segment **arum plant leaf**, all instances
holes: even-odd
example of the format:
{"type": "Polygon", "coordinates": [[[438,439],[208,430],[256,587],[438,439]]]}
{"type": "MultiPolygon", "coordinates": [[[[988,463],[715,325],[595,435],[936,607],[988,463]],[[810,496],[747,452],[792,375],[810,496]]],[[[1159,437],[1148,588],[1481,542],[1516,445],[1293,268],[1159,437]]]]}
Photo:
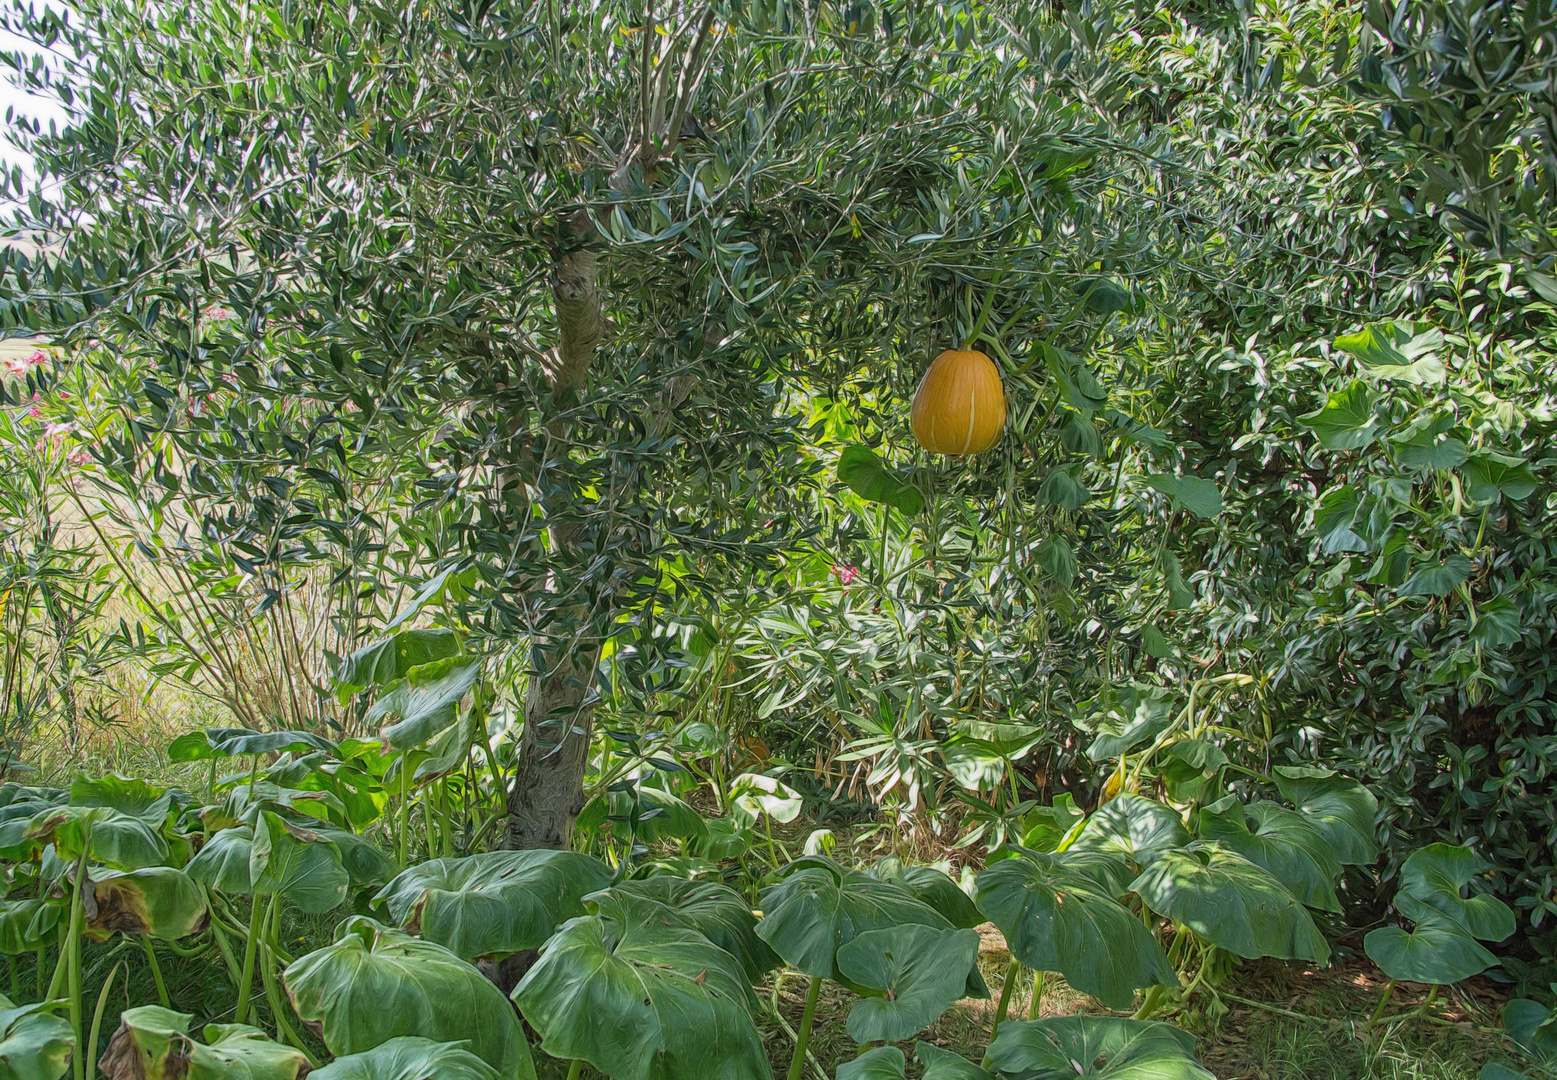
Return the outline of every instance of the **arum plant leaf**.
{"type": "Polygon", "coordinates": [[[1557,1025],[1550,1011],[1535,1001],[1527,999],[1513,999],[1505,1006],[1502,1016],[1504,1028],[1509,1038],[1529,1057],[1544,1064],[1557,1064],[1557,1025]]]}
{"type": "Polygon", "coordinates": [[[103,807],[129,816],[141,818],[154,826],[163,826],[172,803],[172,793],[139,780],[110,775],[94,780],[79,776],[72,784],[70,790],[70,804],[74,806],[103,807]]]}
{"type": "Polygon", "coordinates": [[[1274,779],[1284,799],[1291,803],[1314,825],[1330,844],[1338,860],[1344,865],[1367,865],[1377,859],[1379,851],[1376,839],[1377,801],[1361,783],[1326,769],[1300,766],[1277,766],[1274,779]]]}
{"type": "Polygon", "coordinates": [[[1446,369],[1434,352],[1444,344],[1442,334],[1435,329],[1418,334],[1408,327],[1386,322],[1367,325],[1358,332],[1333,339],[1335,347],[1350,354],[1358,360],[1365,374],[1372,378],[1421,385],[1442,383],[1446,376],[1446,369]]]}
{"type": "Polygon", "coordinates": [[[1028,1080],[1214,1080],[1213,1074],[1201,1066],[1194,1057],[1195,1039],[1188,1032],[1167,1023],[1107,1017],[1072,1016],[1020,1022],[1007,1020],[987,1050],[992,1069],[998,1074],[1028,1080]]]}
{"type": "Polygon", "coordinates": [[[994,1080],[993,1075],[958,1054],[921,1041],[915,1044],[915,1057],[923,1067],[922,1080],[994,1080]]]}
{"type": "Polygon", "coordinates": [[[636,907],[630,899],[605,898],[600,904],[602,915],[576,918],[563,925],[511,995],[526,1019],[542,1037],[541,1048],[556,1057],[583,1060],[614,1080],[658,1080],[662,1078],[768,1080],[772,1074],[753,1018],[757,1003],[736,959],[697,932],[653,917],[654,905],[636,907]]]}
{"type": "MultiPolygon", "coordinates": [[[[952,927],[947,919],[899,884],[881,880],[864,873],[847,870],[823,856],[808,856],[789,864],[781,881],[763,890],[760,899],[763,915],[756,933],[792,967],[809,976],[842,980],[836,961],[837,950],[862,932],[914,924],[940,929],[952,927]]],[[[975,964],[967,972],[967,997],[988,995],[975,964]]]]}
{"type": "Polygon", "coordinates": [[[211,837],[185,867],[185,872],[193,881],[229,896],[248,895],[251,891],[250,863],[254,831],[249,825],[222,829],[211,837]]]}
{"type": "Polygon", "coordinates": [[[86,922],[87,935],[96,940],[104,940],[113,933],[144,934],[163,940],[175,940],[200,932],[209,922],[206,900],[199,884],[182,871],[169,867],[151,867],[133,871],[99,871],[91,882],[97,911],[86,922]]]}
{"type": "Polygon", "coordinates": [[[906,1080],[906,1060],[902,1050],[894,1046],[883,1046],[869,1050],[850,1061],[839,1063],[835,1074],[836,1080],[906,1080]]]}
{"type": "Polygon", "coordinates": [[[1061,856],[1036,853],[998,861],[978,875],[978,908],[1003,933],[1014,958],[1032,970],[1060,972],[1071,986],[1117,1010],[1130,1007],[1137,989],[1157,985],[1177,985],[1178,979],[1159,943],[1138,917],[1117,902],[1091,879],[1066,866],[1061,856]]]}
{"type": "Polygon", "coordinates": [[[1465,847],[1434,843],[1413,852],[1401,866],[1397,900],[1409,899],[1434,910],[1457,924],[1474,938],[1492,942],[1500,942],[1512,935],[1517,928],[1514,913],[1504,902],[1491,895],[1461,896],[1462,889],[1475,879],[1482,868],[1473,852],[1465,847]]]}
{"type": "Polygon", "coordinates": [[[1206,941],[1246,958],[1271,957],[1326,963],[1331,949],[1303,904],[1269,872],[1240,855],[1217,844],[1201,841],[1181,850],[1166,852],[1131,885],[1153,912],[1184,924],[1206,941]]]}
{"type": "Polygon", "coordinates": [[[518,1018],[500,990],[466,962],[434,942],[420,940],[357,916],[346,921],[336,943],[298,958],[285,971],[282,979],[300,1018],[316,1025],[332,1055],[343,1056],[369,1051],[396,1037],[414,1035],[440,1042],[466,1042],[469,1050],[508,1079],[534,1080],[534,1065],[518,1018]]]}
{"type": "Polygon", "coordinates": [[[904,1040],[931,1024],[965,993],[966,973],[976,961],[980,936],[972,929],[938,929],[920,924],[863,932],[837,950],[837,967],[849,986],[866,996],[852,1007],[846,1023],[849,1035],[860,1043],[904,1040]]]}
{"type": "Polygon", "coordinates": [[[199,1042],[187,1033],[193,1016],[156,1006],[126,1009],[99,1065],[109,1080],[294,1080],[308,1073],[308,1061],[299,1050],[273,1041],[260,1029],[244,1025],[208,1025],[204,1030],[205,1043],[199,1042]]]}
{"type": "Polygon", "coordinates": [[[68,909],[63,905],[40,897],[0,902],[0,954],[15,955],[36,950],[55,941],[62,914],[68,919],[68,909]]]}
{"type": "Polygon", "coordinates": [[[480,678],[483,668],[480,658],[475,656],[455,656],[432,662],[409,670],[404,678],[385,690],[365,715],[366,724],[376,724],[394,715],[400,719],[381,728],[380,736],[396,750],[422,746],[456,722],[459,701],[472,689],[480,678]]]}
{"type": "Polygon", "coordinates": [[[1470,560],[1462,555],[1454,554],[1449,556],[1441,563],[1431,559],[1418,567],[1400,587],[1398,591],[1401,596],[1422,596],[1441,597],[1446,596],[1467,579],[1471,568],[1470,560]]]}
{"type": "Polygon", "coordinates": [[[635,792],[613,790],[608,797],[609,816],[614,820],[631,822],[635,801],[639,807],[637,820],[632,826],[638,839],[648,843],[668,839],[697,841],[708,834],[708,824],[703,815],[677,796],[661,789],[639,785],[635,792]]]}
{"type": "Polygon", "coordinates": [[[1300,423],[1314,432],[1323,448],[1338,451],[1362,449],[1375,439],[1378,429],[1378,422],[1375,415],[1376,395],[1359,379],[1343,390],[1329,394],[1326,404],[1320,409],[1298,417],[1300,423]]]}
{"type": "Polygon", "coordinates": [[[1471,455],[1465,464],[1464,471],[1466,494],[1477,503],[1491,503],[1503,495],[1514,501],[1521,501],[1535,492],[1540,486],[1538,478],[1524,459],[1488,450],[1471,455]]]}
{"type": "Polygon", "coordinates": [[[339,851],[342,864],[347,873],[352,885],[382,887],[400,873],[400,867],[379,849],[374,843],[351,831],[332,828],[316,828],[309,830],[320,838],[334,844],[339,851]]]}
{"type": "Polygon", "coordinates": [[[1169,497],[1173,510],[1186,510],[1200,518],[1208,520],[1216,517],[1222,513],[1224,507],[1221,493],[1213,481],[1192,475],[1153,474],[1147,477],[1147,482],[1152,488],[1169,497]]]}
{"type": "Polygon", "coordinates": [[[70,1068],[70,1059],[77,1045],[69,1020],[53,1014],[54,1004],[36,1003],[17,1006],[7,997],[0,995],[0,1080],[57,1080],[70,1068]]]}
{"type": "Polygon", "coordinates": [[[1369,931],[1364,940],[1364,949],[1370,959],[1392,979],[1433,984],[1450,984],[1478,974],[1497,963],[1496,957],[1478,943],[1456,922],[1437,913],[1430,908],[1413,909],[1417,917],[1411,933],[1395,925],[1369,931]]]}
{"type": "Polygon", "coordinates": [[[584,898],[597,906],[606,897],[627,898],[640,911],[643,905],[654,905],[658,915],[672,925],[679,925],[697,931],[736,959],[749,983],[755,983],[766,973],[779,965],[779,958],[756,933],[757,920],[745,899],[731,888],[715,882],[689,880],[663,875],[619,882],[608,890],[584,898]]]}
{"type": "Polygon", "coordinates": [[[892,507],[909,516],[919,514],[924,506],[924,497],[920,490],[900,471],[888,470],[877,454],[867,447],[859,445],[849,445],[841,452],[837,465],[837,478],[864,500],[892,507]]]}
{"type": "Polygon", "coordinates": [[[351,653],[342,663],[335,675],[336,693],[343,704],[357,693],[372,686],[386,686],[404,677],[412,668],[457,655],[460,649],[460,640],[453,630],[442,628],[426,628],[401,631],[377,640],[351,653]]]}
{"type": "Polygon", "coordinates": [[[313,832],[290,824],[273,812],[264,811],[258,817],[250,850],[250,879],[253,892],[260,895],[281,894],[304,912],[316,914],[333,910],[345,900],[350,880],[336,845],[313,832]]]}
{"type": "Polygon", "coordinates": [[[866,873],[881,880],[895,882],[947,919],[954,926],[960,928],[975,928],[986,920],[973,901],[949,875],[932,867],[906,865],[895,856],[887,856],[878,860],[866,873]]]}
{"type": "Polygon", "coordinates": [[[436,1042],[416,1036],[404,1036],[391,1039],[368,1051],[337,1058],[328,1065],[309,1074],[310,1080],[429,1080],[503,1080],[499,1072],[459,1043],[436,1042]]]}
{"type": "Polygon", "coordinates": [[[584,914],[583,897],[609,885],[611,872],[600,860],[580,853],[553,850],[493,851],[468,857],[431,860],[401,872],[373,898],[386,905],[394,922],[409,932],[439,944],[464,959],[538,948],[564,921],[584,914]]]}
{"type": "Polygon", "coordinates": [[[68,861],[76,859],[91,841],[88,856],[91,860],[118,869],[134,869],[163,864],[170,856],[169,846],[160,831],[161,821],[154,824],[141,817],[130,815],[107,807],[61,806],[41,812],[27,823],[24,835],[27,839],[54,844],[59,857],[68,861]]]}
{"type": "Polygon", "coordinates": [[[1130,793],[1124,793],[1100,807],[1089,819],[1069,850],[1081,852],[1100,852],[1121,857],[1138,866],[1148,865],[1164,851],[1181,846],[1189,841],[1189,835],[1176,811],[1161,803],[1130,793]]]}
{"type": "Polygon", "coordinates": [[[760,774],[747,773],[739,775],[732,781],[729,792],[731,812],[735,817],[749,825],[755,822],[764,814],[779,823],[790,823],[798,817],[802,808],[802,799],[798,792],[773,777],[760,774]]]}
{"type": "Polygon", "coordinates": [[[1086,751],[1088,758],[1094,761],[1112,760],[1153,739],[1171,724],[1174,714],[1174,703],[1170,692],[1158,687],[1130,684],[1107,696],[1099,713],[1093,716],[1091,723],[1098,734],[1086,751]]]}
{"type": "Polygon", "coordinates": [[[1306,906],[1333,912],[1341,911],[1334,884],[1342,869],[1327,839],[1302,814],[1263,800],[1244,806],[1232,795],[1199,810],[1197,831],[1202,838],[1221,843],[1269,872],[1306,906]]]}
{"type": "Polygon", "coordinates": [[[246,756],[272,753],[291,752],[305,753],[315,750],[337,753],[336,744],[311,732],[299,731],[260,732],[245,728],[215,728],[206,730],[205,735],[214,755],[218,757],[246,756]]]}

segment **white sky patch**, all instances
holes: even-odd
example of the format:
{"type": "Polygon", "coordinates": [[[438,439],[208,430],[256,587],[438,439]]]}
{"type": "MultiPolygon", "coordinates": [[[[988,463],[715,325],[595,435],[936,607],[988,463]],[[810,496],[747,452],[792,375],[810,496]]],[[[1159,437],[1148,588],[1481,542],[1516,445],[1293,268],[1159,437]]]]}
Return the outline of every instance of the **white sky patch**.
{"type": "MultiPolygon", "coordinates": [[[[30,95],[13,83],[14,73],[7,70],[0,72],[0,118],[4,117],[7,109],[40,123],[45,132],[52,121],[56,128],[65,126],[67,116],[61,103],[53,98],[30,95]]],[[[5,125],[5,130],[0,135],[0,161],[8,173],[13,167],[20,165],[25,180],[30,188],[35,175],[32,159],[14,144],[11,125],[5,125]]],[[[43,52],[36,44],[0,29],[0,49],[20,51],[26,55],[37,55],[43,52]]],[[[64,11],[63,5],[51,2],[39,6],[64,11]]]]}

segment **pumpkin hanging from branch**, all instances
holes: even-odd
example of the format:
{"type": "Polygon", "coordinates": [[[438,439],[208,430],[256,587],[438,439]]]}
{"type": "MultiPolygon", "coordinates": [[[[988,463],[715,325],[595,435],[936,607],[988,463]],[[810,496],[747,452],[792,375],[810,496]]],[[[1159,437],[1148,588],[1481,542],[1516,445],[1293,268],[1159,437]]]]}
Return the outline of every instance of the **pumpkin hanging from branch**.
{"type": "Polygon", "coordinates": [[[970,349],[953,349],[942,352],[927,369],[913,399],[910,416],[912,431],[919,444],[930,452],[957,456],[982,453],[999,443],[1006,421],[1006,407],[1001,378],[995,365],[985,353],[970,349]]]}

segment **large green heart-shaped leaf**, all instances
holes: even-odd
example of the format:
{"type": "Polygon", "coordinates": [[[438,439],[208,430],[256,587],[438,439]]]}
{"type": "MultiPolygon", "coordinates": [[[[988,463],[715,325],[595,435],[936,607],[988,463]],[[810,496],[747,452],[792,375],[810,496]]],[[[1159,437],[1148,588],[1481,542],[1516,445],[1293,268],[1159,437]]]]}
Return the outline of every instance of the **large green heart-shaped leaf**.
{"type": "Polygon", "coordinates": [[[1301,902],[1267,871],[1234,852],[1214,843],[1198,842],[1188,848],[1164,853],[1131,886],[1154,912],[1186,925],[1204,940],[1243,957],[1256,958],[1266,956],[1326,963],[1331,949],[1301,902]]]}
{"type": "Polygon", "coordinates": [[[284,983],[300,1018],[320,1024],[324,1044],[337,1056],[364,1052],[398,1036],[415,1035],[441,1042],[468,1042],[470,1050],[511,1080],[533,1080],[535,1068],[517,1016],[499,989],[472,966],[438,944],[417,939],[362,918],[348,919],[336,943],[298,958],[284,972],[284,983]]]}
{"type": "MultiPolygon", "coordinates": [[[[205,730],[204,735],[212,757],[226,757],[288,752],[301,753],[318,750],[334,753],[337,745],[322,737],[306,731],[283,731],[261,732],[246,728],[214,728],[205,730]]],[[[183,752],[193,753],[195,744],[190,736],[184,736],[178,741],[183,752]],[[181,741],[190,738],[188,744],[181,741]]]]}
{"type": "Polygon", "coordinates": [[[70,804],[74,806],[103,807],[134,817],[140,817],[157,828],[163,824],[172,803],[172,792],[149,784],[142,780],[109,775],[96,779],[77,777],[70,787],[70,804]]]}
{"type": "Polygon", "coordinates": [[[511,953],[539,947],[565,920],[584,914],[583,897],[608,885],[612,872],[598,860],[585,854],[553,850],[493,851],[463,858],[436,859],[413,867],[398,875],[374,897],[386,904],[394,921],[414,934],[443,945],[462,958],[511,953]]]}
{"type": "Polygon", "coordinates": [[[1413,852],[1401,866],[1398,893],[1422,903],[1459,925],[1474,938],[1494,942],[1502,941],[1516,932],[1515,914],[1498,898],[1488,895],[1461,897],[1461,890],[1475,878],[1481,868],[1473,852],[1465,847],[1434,843],[1413,852]]]}
{"type": "Polygon", "coordinates": [[[635,905],[631,898],[601,898],[601,915],[572,919],[544,946],[540,957],[511,995],[528,1022],[542,1035],[542,1048],[554,1056],[585,1061],[615,1080],[769,1080],[771,1073],[759,1034],[752,1020],[757,1003],[736,959],[694,930],[666,924],[655,915],[656,904],[635,905]]]}
{"type": "Polygon", "coordinates": [[[1342,869],[1326,837],[1303,815],[1265,800],[1244,806],[1233,796],[1229,796],[1200,810],[1198,817],[1199,836],[1218,842],[1267,870],[1307,906],[1333,912],[1341,911],[1334,884],[1342,869]]]}
{"type": "Polygon", "coordinates": [[[1093,762],[1114,759],[1162,733],[1172,722],[1175,710],[1172,692],[1164,688],[1140,683],[1130,683],[1099,696],[1099,711],[1092,716],[1089,724],[1098,733],[1087,749],[1087,755],[1093,762]]]}
{"type": "Polygon", "coordinates": [[[413,668],[456,655],[460,647],[459,638],[453,630],[441,628],[427,628],[401,631],[357,649],[344,660],[335,675],[336,693],[343,703],[353,695],[371,686],[386,686],[403,677],[413,668]]]}
{"type": "Polygon", "coordinates": [[[1190,1034],[1167,1023],[1107,1017],[1073,1016],[1002,1024],[987,1053],[990,1064],[997,1073],[1026,1080],[1216,1080],[1213,1075],[1198,1063],[1194,1056],[1195,1039],[1190,1034]]]}
{"type": "Polygon", "coordinates": [[[250,862],[254,830],[246,825],[222,830],[210,838],[185,868],[185,873],[196,882],[230,896],[245,895],[251,893],[250,862]]]}
{"type": "Polygon", "coordinates": [[[836,1080],[903,1080],[906,1076],[906,1060],[902,1050],[894,1046],[883,1046],[869,1050],[850,1061],[839,1063],[835,1074],[836,1080]]]}
{"type": "Polygon", "coordinates": [[[660,875],[638,880],[623,881],[606,892],[587,897],[585,901],[596,902],[606,896],[630,897],[635,904],[657,904],[660,915],[671,922],[697,931],[737,959],[748,982],[754,983],[780,963],[779,959],[756,932],[757,920],[745,899],[731,888],[718,883],[660,875]]]}
{"type": "Polygon", "coordinates": [[[0,994],[0,1080],[57,1080],[67,1071],[76,1042],[69,1020],[53,1015],[53,1006],[44,1002],[16,1006],[8,997],[0,994]]]}
{"type": "Polygon", "coordinates": [[[52,842],[61,858],[70,861],[76,859],[90,842],[88,857],[92,860],[115,868],[128,870],[163,864],[169,857],[169,847],[160,830],[161,822],[154,824],[141,817],[131,815],[106,807],[62,806],[43,811],[29,821],[24,832],[26,838],[44,843],[52,842]]]}
{"type": "Polygon", "coordinates": [[[610,817],[619,821],[631,821],[636,798],[638,818],[633,827],[637,839],[649,843],[668,839],[697,841],[707,835],[708,825],[702,814],[674,794],[654,787],[639,785],[636,792],[612,791],[606,799],[606,808],[610,817]]]}
{"type": "Polygon", "coordinates": [[[1364,948],[1369,958],[1392,979],[1433,984],[1450,984],[1478,974],[1498,961],[1458,924],[1429,908],[1416,909],[1415,927],[1409,933],[1399,927],[1383,927],[1369,932],[1364,939],[1364,948]]]}
{"type": "Polygon", "coordinates": [[[0,902],[0,953],[14,955],[32,951],[54,942],[62,913],[69,913],[65,905],[42,898],[28,898],[16,900],[0,902]]]}
{"type": "MultiPolygon", "coordinates": [[[[949,921],[900,885],[841,867],[823,856],[808,856],[790,864],[782,881],[763,890],[760,900],[764,914],[756,931],[788,965],[810,976],[841,979],[836,963],[836,951],[864,931],[914,924],[949,929],[949,921]]],[[[968,973],[968,997],[988,994],[975,965],[968,973]]]]}
{"type": "Polygon", "coordinates": [[[851,445],[843,448],[836,466],[838,479],[865,500],[893,507],[910,516],[918,514],[924,507],[923,493],[900,471],[887,469],[875,452],[862,445],[851,445]]]}
{"type": "Polygon", "coordinates": [[[1545,1064],[1557,1064],[1557,1017],[1537,1002],[1529,999],[1513,999],[1505,1006],[1502,1017],[1505,1030],[1511,1040],[1529,1057],[1545,1064]]]}
{"type": "Polygon", "coordinates": [[[958,1054],[924,1042],[917,1042],[915,1046],[915,1057],[923,1067],[922,1080],[995,1080],[992,1074],[958,1054]]]}
{"type": "Polygon", "coordinates": [[[205,1044],[187,1034],[193,1016],[156,1006],[126,1009],[99,1065],[110,1080],[294,1080],[308,1070],[307,1058],[297,1049],[273,1041],[261,1030],[245,1025],[209,1025],[204,1029],[205,1044]]]}
{"type": "Polygon", "coordinates": [[[1178,979],[1160,945],[1138,917],[1111,898],[1093,880],[1067,867],[1061,857],[1036,853],[996,862],[978,876],[978,907],[1003,933],[1014,958],[1030,969],[1062,973],[1070,985],[1117,1010],[1130,1007],[1137,989],[1160,984],[1176,986],[1178,979]]]}
{"type": "Polygon", "coordinates": [[[181,871],[168,867],[151,867],[129,872],[101,871],[91,881],[97,911],[87,920],[88,935],[100,941],[114,933],[145,934],[164,940],[176,940],[202,931],[210,920],[205,897],[199,884],[181,871]]]}
{"type": "Polygon", "coordinates": [[[280,894],[304,912],[321,913],[332,910],[345,900],[350,880],[335,844],[306,829],[291,825],[274,813],[265,810],[258,817],[250,850],[250,879],[253,892],[259,895],[280,894]]]}
{"type": "Polygon", "coordinates": [[[310,828],[314,835],[335,845],[340,854],[342,865],[347,872],[352,885],[382,887],[400,873],[400,867],[371,841],[351,831],[328,827],[310,828]]]}
{"type": "Polygon", "coordinates": [[[47,810],[65,804],[68,794],[57,789],[35,789],[9,783],[0,786],[0,859],[18,862],[26,860],[45,845],[38,840],[29,838],[26,833],[31,821],[47,810]]]}
{"type": "Polygon", "coordinates": [[[337,1058],[328,1065],[309,1074],[311,1080],[445,1080],[503,1080],[499,1072],[459,1043],[445,1043],[412,1036],[404,1036],[391,1039],[368,1051],[337,1058]]]}
{"type": "Polygon", "coordinates": [[[932,867],[907,865],[895,856],[885,856],[864,872],[883,880],[895,882],[946,918],[954,926],[960,928],[973,928],[985,921],[974,902],[949,875],[932,867]]]}
{"type": "Polygon", "coordinates": [[[850,1036],[860,1043],[903,1040],[928,1026],[965,994],[966,973],[976,960],[980,936],[972,929],[938,929],[920,924],[863,932],[837,950],[837,967],[849,986],[868,995],[853,1006],[846,1023],[850,1036]]]}
{"type": "Polygon", "coordinates": [[[404,749],[422,746],[456,721],[458,703],[474,686],[481,677],[483,666],[478,656],[456,656],[439,660],[410,669],[404,678],[391,686],[376,700],[366,715],[365,722],[371,725],[392,716],[398,716],[399,720],[382,728],[380,735],[393,748],[404,749]]]}
{"type": "Polygon", "coordinates": [[[1283,797],[1293,804],[1328,841],[1338,861],[1345,865],[1367,865],[1377,859],[1379,851],[1376,837],[1377,800],[1361,783],[1326,769],[1300,766],[1277,766],[1274,779],[1283,797]]]}
{"type": "Polygon", "coordinates": [[[1375,413],[1377,397],[1360,379],[1343,390],[1329,394],[1325,405],[1318,410],[1299,416],[1299,422],[1315,432],[1321,445],[1328,450],[1356,450],[1366,447],[1377,435],[1378,423],[1375,413]]]}
{"type": "Polygon", "coordinates": [[[1069,850],[1076,851],[1095,851],[1120,856],[1138,866],[1148,865],[1164,850],[1181,846],[1190,840],[1178,811],[1161,803],[1130,793],[1125,793],[1104,804],[1088,820],[1069,850]]]}

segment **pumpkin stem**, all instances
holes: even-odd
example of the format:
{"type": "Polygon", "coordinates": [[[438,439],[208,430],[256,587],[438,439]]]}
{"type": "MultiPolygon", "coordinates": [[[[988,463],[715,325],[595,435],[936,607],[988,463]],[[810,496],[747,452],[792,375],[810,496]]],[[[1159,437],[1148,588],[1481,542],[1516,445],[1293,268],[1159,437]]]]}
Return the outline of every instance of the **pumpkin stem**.
{"type": "MultiPolygon", "coordinates": [[[[964,351],[971,351],[977,343],[978,339],[992,312],[996,293],[995,287],[1000,277],[998,271],[986,294],[983,306],[963,346],[964,351]]],[[[972,285],[968,289],[968,299],[970,315],[972,308],[972,285]]]]}

